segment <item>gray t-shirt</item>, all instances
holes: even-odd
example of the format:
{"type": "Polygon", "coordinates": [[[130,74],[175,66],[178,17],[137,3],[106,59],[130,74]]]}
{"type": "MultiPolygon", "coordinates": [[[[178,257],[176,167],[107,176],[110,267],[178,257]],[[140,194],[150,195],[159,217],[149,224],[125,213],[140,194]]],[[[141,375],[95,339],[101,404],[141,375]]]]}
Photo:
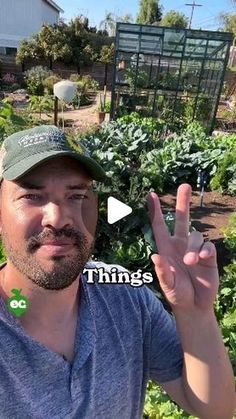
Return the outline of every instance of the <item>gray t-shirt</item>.
{"type": "MultiPolygon", "coordinates": [[[[133,288],[127,284],[88,284],[85,274],[82,278],[79,318],[76,333],[75,357],[72,365],[62,357],[34,339],[25,332],[19,321],[8,311],[2,298],[0,298],[0,419],[138,419],[142,416],[146,387],[149,379],[153,379],[161,383],[181,377],[183,361],[182,351],[173,319],[163,308],[162,304],[147,287],[133,288]]],[[[108,272],[112,267],[100,263],[108,272]]],[[[89,263],[86,267],[97,267],[95,263],[89,263]]]]}

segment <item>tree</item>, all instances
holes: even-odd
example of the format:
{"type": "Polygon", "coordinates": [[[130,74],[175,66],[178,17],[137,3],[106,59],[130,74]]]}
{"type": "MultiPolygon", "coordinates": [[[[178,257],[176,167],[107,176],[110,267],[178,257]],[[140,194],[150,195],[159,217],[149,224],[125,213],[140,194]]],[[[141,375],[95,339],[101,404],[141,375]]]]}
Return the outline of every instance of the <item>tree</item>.
{"type": "Polygon", "coordinates": [[[108,65],[113,63],[114,60],[115,46],[113,42],[110,46],[104,45],[101,50],[100,58],[99,60],[103,63],[105,64],[104,83],[104,104],[106,101],[106,95],[107,79],[108,69],[108,65]]]}
{"type": "Polygon", "coordinates": [[[36,60],[43,58],[44,55],[42,50],[39,44],[38,35],[39,34],[32,36],[33,37],[29,40],[23,40],[21,43],[16,56],[16,63],[22,65],[22,72],[26,71],[25,70],[25,62],[27,59],[36,60]]]}
{"type": "Polygon", "coordinates": [[[39,45],[44,54],[44,58],[49,59],[49,67],[51,70],[54,62],[61,59],[62,60],[67,59],[72,56],[72,52],[70,47],[68,44],[66,35],[64,31],[65,27],[64,23],[59,25],[44,25],[40,31],[38,39],[39,45]]]}
{"type": "Polygon", "coordinates": [[[236,15],[235,13],[231,14],[223,13],[220,16],[220,21],[221,21],[223,25],[223,29],[226,31],[233,33],[235,39],[236,37],[236,15]]]}
{"type": "Polygon", "coordinates": [[[129,14],[128,13],[123,16],[118,16],[112,13],[108,12],[106,12],[104,20],[101,21],[99,27],[109,34],[112,37],[114,37],[116,32],[116,23],[119,22],[127,23],[131,23],[133,20],[132,16],[129,14]]]}
{"type": "Polygon", "coordinates": [[[136,20],[138,24],[154,24],[152,23],[160,22],[162,15],[162,9],[160,5],[159,4],[159,0],[140,0],[140,9],[136,20]]]}
{"type": "Polygon", "coordinates": [[[80,74],[81,65],[82,66],[90,65],[101,56],[101,50],[104,45],[111,45],[113,39],[109,37],[106,31],[97,31],[96,27],[91,27],[87,18],[81,15],[73,19],[68,23],[61,21],[56,25],[44,25],[38,34],[32,36],[30,40],[24,41],[21,44],[17,56],[17,63],[24,64],[26,59],[40,60],[49,60],[50,68],[52,70],[53,62],[60,60],[68,64],[72,63],[76,65],[78,73],[80,74]]]}
{"type": "Polygon", "coordinates": [[[32,36],[32,38],[28,41],[26,40],[22,41],[16,57],[16,62],[24,65],[26,59],[30,59],[35,60],[44,59],[49,60],[49,66],[51,70],[54,62],[59,59],[63,60],[71,56],[71,51],[70,47],[67,42],[66,36],[64,30],[65,24],[61,24],[59,25],[44,25],[38,34],[32,36]]]}
{"type": "Polygon", "coordinates": [[[131,14],[124,14],[126,15],[117,18],[117,21],[125,23],[131,23],[133,22],[133,18],[131,14]]]}
{"type": "Polygon", "coordinates": [[[72,51],[72,55],[71,62],[76,65],[78,74],[80,74],[81,66],[85,66],[89,65],[97,59],[97,55],[90,43],[90,39],[94,34],[93,30],[90,31],[88,24],[88,20],[82,16],[78,16],[70,21],[66,29],[66,33],[67,41],[72,51]]]}
{"type": "Polygon", "coordinates": [[[184,15],[184,14],[177,11],[171,10],[165,14],[161,20],[160,25],[160,26],[164,26],[169,27],[180,29],[186,29],[188,26],[188,17],[184,15]]]}
{"type": "Polygon", "coordinates": [[[109,12],[106,12],[104,20],[101,21],[100,26],[99,24],[100,29],[104,29],[110,36],[115,36],[116,24],[116,17],[113,13],[109,12]]]}

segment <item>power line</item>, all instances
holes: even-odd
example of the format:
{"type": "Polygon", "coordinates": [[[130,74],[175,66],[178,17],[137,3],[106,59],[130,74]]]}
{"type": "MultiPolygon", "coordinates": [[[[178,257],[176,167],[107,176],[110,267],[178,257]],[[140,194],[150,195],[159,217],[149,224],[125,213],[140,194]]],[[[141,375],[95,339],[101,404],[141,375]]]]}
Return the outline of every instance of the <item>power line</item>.
{"type": "Polygon", "coordinates": [[[190,20],[189,25],[189,29],[191,28],[192,20],[195,7],[199,7],[203,5],[197,4],[196,5],[195,0],[193,0],[193,3],[191,4],[185,4],[186,6],[190,6],[192,7],[190,20]]]}
{"type": "MultiPolygon", "coordinates": [[[[214,16],[213,14],[211,17],[206,17],[202,19],[199,20],[201,21],[197,21],[197,24],[201,24],[207,22],[207,21],[216,19],[217,20],[219,18],[220,14],[219,12],[218,14],[214,16]]],[[[235,7],[233,8],[231,8],[224,11],[225,14],[230,13],[234,11],[236,12],[235,7]]]]}

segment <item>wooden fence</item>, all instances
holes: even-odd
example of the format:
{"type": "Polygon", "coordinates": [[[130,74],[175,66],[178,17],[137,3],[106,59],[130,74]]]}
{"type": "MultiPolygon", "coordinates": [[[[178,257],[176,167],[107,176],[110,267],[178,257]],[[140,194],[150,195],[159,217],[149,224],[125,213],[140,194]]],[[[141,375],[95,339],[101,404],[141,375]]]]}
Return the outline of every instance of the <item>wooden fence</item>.
{"type": "MultiPolygon", "coordinates": [[[[2,74],[10,73],[16,75],[20,81],[23,77],[23,70],[21,65],[16,65],[14,56],[10,56],[0,55],[0,60],[2,63],[2,74]]],[[[103,87],[105,72],[105,65],[101,63],[95,63],[89,67],[81,67],[80,75],[91,75],[99,84],[101,88],[103,87]]],[[[53,72],[59,75],[63,78],[69,78],[72,73],[77,73],[76,67],[72,66],[67,66],[61,62],[54,62],[52,70],[53,72]]],[[[39,61],[35,62],[31,61],[25,62],[24,71],[25,71],[37,65],[42,65],[49,68],[49,64],[47,62],[39,61]]],[[[107,84],[108,88],[111,88],[112,82],[112,65],[109,65],[108,68],[107,80],[107,84]]]]}

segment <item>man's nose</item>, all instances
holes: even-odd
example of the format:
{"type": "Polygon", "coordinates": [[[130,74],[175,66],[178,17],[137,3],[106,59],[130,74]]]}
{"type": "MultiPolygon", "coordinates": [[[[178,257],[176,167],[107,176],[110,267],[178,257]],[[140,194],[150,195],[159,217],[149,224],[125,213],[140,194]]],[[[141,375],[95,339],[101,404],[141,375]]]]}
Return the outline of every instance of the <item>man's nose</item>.
{"type": "Polygon", "coordinates": [[[55,203],[51,202],[46,204],[43,209],[42,223],[42,227],[52,227],[56,229],[59,229],[67,226],[71,226],[72,224],[72,217],[68,209],[66,206],[58,203],[55,203]]]}

